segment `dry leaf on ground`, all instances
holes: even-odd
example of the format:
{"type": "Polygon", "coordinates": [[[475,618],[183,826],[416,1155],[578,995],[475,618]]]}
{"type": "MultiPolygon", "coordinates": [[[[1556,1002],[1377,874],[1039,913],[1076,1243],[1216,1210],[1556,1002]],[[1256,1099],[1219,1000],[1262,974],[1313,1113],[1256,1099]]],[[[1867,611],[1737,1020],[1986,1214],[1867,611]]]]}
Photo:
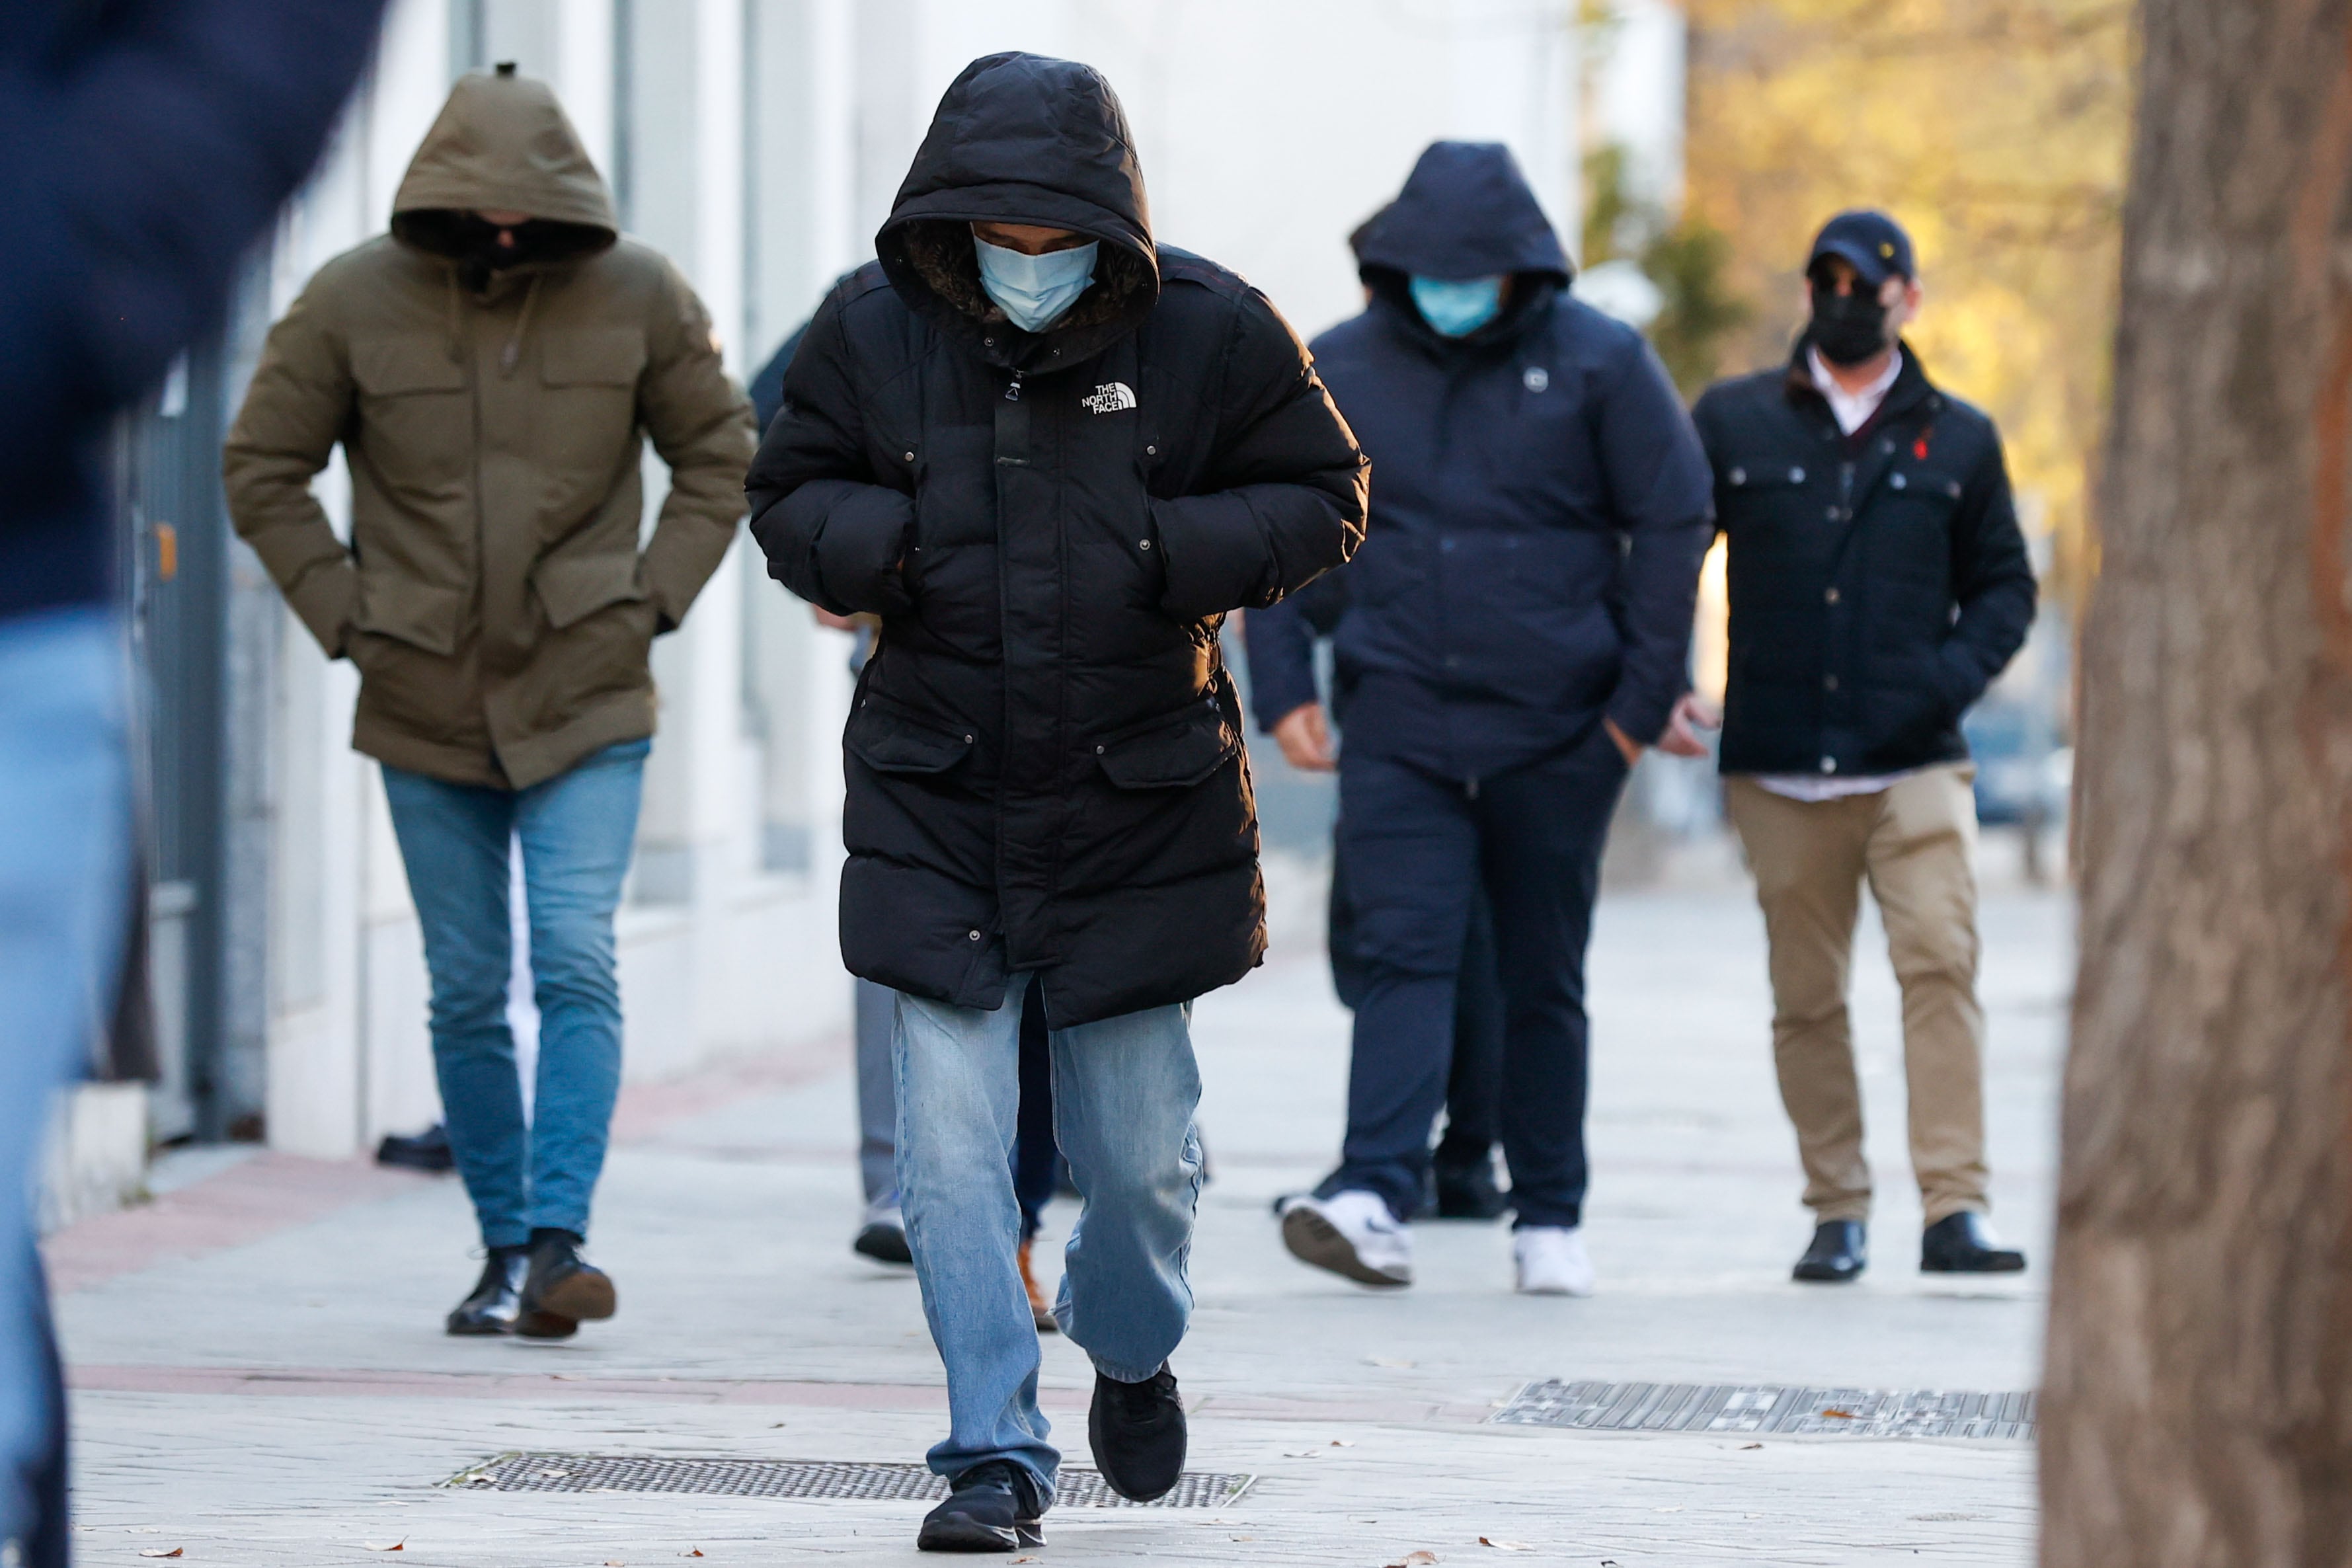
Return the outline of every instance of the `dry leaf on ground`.
{"type": "Polygon", "coordinates": [[[1742,1451],[1760,1449],[1765,1446],[1759,1442],[1747,1444],[1742,1446],[1742,1451]]]}
{"type": "Polygon", "coordinates": [[[1328,1446],[1334,1447],[1351,1447],[1357,1445],[1351,1440],[1332,1439],[1328,1446]]]}
{"type": "Polygon", "coordinates": [[[383,1552],[404,1551],[404,1538],[401,1541],[388,1543],[370,1542],[363,1542],[363,1547],[366,1551],[383,1552]]]}
{"type": "Polygon", "coordinates": [[[679,1554],[681,1557],[691,1558],[702,1558],[705,1554],[698,1547],[679,1554]]]}
{"type": "Polygon", "coordinates": [[[1820,1414],[1825,1418],[1850,1420],[1857,1418],[1853,1411],[1837,1408],[1823,1409],[1820,1414]]]}
{"type": "Polygon", "coordinates": [[[141,1549],[138,1554],[143,1558],[178,1558],[184,1555],[184,1549],[179,1547],[168,1549],[141,1549]]]}
{"type": "Polygon", "coordinates": [[[1423,1568],[1437,1563],[1440,1560],[1435,1552],[1426,1550],[1415,1550],[1396,1562],[1387,1564],[1385,1568],[1423,1568]]]}
{"type": "Polygon", "coordinates": [[[1536,1549],[1528,1543],[1496,1540],[1482,1536],[1477,1539],[1481,1545],[1506,1552],[1530,1552],[1536,1549]]]}

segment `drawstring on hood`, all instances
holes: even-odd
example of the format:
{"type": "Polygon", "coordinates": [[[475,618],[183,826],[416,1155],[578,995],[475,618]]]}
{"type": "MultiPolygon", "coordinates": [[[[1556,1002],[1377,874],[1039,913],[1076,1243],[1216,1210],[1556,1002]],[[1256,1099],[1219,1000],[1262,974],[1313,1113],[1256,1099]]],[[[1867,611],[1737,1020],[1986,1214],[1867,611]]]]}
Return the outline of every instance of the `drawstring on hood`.
{"type": "Polygon", "coordinates": [[[529,276],[521,308],[499,359],[501,375],[512,375],[519,365],[534,305],[546,270],[602,253],[617,242],[620,224],[608,189],[551,89],[503,62],[493,73],[472,73],[460,79],[420,146],[395,195],[390,228],[396,240],[446,263],[447,335],[452,360],[465,358],[464,296],[492,296],[503,278],[529,276]],[[485,210],[527,214],[527,220],[505,230],[514,241],[509,248],[496,245],[500,228],[478,216],[485,210]]]}
{"type": "Polygon", "coordinates": [[[520,363],[521,349],[534,305],[538,299],[544,274],[535,272],[530,279],[512,332],[501,351],[499,363],[501,376],[510,377],[520,363]]]}

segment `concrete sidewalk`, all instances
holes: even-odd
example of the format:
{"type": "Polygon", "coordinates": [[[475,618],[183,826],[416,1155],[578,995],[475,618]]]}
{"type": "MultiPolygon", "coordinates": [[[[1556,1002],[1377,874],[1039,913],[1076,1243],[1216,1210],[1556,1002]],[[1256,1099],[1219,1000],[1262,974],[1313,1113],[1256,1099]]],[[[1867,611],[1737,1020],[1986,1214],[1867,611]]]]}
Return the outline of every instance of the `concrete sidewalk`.
{"type": "MultiPolygon", "coordinates": [[[[2011,1392],[2033,1386],[2042,1315],[2056,1068],[2071,951],[2063,900],[1993,879],[1985,910],[1994,1168],[2002,1227],[2035,1258],[2023,1280],[1937,1279],[1916,1274],[1894,988],[1872,924],[1856,1003],[1881,1193],[1874,1271],[1853,1289],[1798,1288],[1786,1276],[1809,1231],[1769,1068],[1760,923],[1742,886],[1720,871],[1678,889],[1608,899],[1592,963],[1597,1057],[1590,1236],[1602,1286],[1590,1301],[1516,1298],[1501,1226],[1420,1226],[1418,1286],[1378,1296],[1297,1266],[1280,1248],[1267,1203],[1318,1178],[1338,1142],[1348,1026],[1311,942],[1289,940],[1265,969],[1197,1010],[1213,1165],[1193,1259],[1199,1314],[1176,1363],[1194,1415],[1192,1467],[1259,1478],[1222,1510],[1066,1509],[1051,1516],[1043,1560],[1386,1564],[1423,1549],[1446,1563],[2026,1563],[2032,1559],[2032,1447],[2018,1441],[1587,1432],[1492,1424],[1487,1418],[1526,1384],[1546,1379],[2011,1392]]],[[[856,1205],[845,1045],[636,1094],[602,1191],[593,1252],[620,1281],[624,1314],[560,1347],[447,1340],[438,1321],[471,1280],[466,1203],[454,1183],[263,1156],[208,1174],[145,1209],[84,1224],[53,1243],[76,1395],[81,1562],[133,1564],[152,1551],[213,1563],[646,1564],[700,1552],[712,1563],[908,1562],[922,1503],[455,1490],[436,1484],[504,1451],[910,1462],[940,1434],[940,1375],[910,1279],[848,1253],[856,1205]]],[[[1073,1464],[1084,1464],[1085,1359],[1055,1338],[1045,1345],[1048,1406],[1073,1464]]]]}

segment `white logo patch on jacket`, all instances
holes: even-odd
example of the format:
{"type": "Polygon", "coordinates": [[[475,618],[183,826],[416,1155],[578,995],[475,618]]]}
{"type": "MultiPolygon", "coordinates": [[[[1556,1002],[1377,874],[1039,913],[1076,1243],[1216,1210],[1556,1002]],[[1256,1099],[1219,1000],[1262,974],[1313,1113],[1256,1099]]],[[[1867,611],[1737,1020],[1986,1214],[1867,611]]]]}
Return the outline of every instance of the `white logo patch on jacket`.
{"type": "Polygon", "coordinates": [[[1134,409],[1139,406],[1137,396],[1132,388],[1122,382],[1097,384],[1093,393],[1080,400],[1082,406],[1097,415],[1134,409]]]}

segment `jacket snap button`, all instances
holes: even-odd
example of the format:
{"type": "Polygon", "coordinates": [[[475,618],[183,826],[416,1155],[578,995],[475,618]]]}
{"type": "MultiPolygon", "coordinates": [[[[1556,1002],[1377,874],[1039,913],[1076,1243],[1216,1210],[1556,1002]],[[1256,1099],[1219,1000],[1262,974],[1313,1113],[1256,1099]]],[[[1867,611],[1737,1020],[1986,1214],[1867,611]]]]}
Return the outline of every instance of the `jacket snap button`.
{"type": "Polygon", "coordinates": [[[1735,467],[1729,470],[1728,477],[1730,483],[1736,486],[1744,485],[1747,476],[1744,468],[1735,467]]]}
{"type": "Polygon", "coordinates": [[[1827,509],[1827,517],[1829,521],[1834,521],[1839,520],[1841,512],[1839,508],[1832,506],[1827,509]]]}
{"type": "Polygon", "coordinates": [[[916,453],[910,450],[903,453],[903,458],[905,461],[911,462],[916,459],[916,453]]]}
{"type": "Polygon", "coordinates": [[[966,733],[963,737],[965,743],[970,744],[974,742],[975,739],[974,735],[971,733],[966,733]]]}
{"type": "Polygon", "coordinates": [[[991,336],[984,339],[984,346],[993,347],[996,343],[996,340],[991,336]]]}
{"type": "Polygon", "coordinates": [[[1907,481],[1906,476],[1899,472],[1892,476],[1889,482],[1892,488],[1898,489],[1906,489],[1907,481]]]}
{"type": "Polygon", "coordinates": [[[1145,449],[1148,456],[1156,456],[1157,450],[1156,445],[1148,445],[1145,449]]]}
{"type": "Polygon", "coordinates": [[[1831,605],[1834,605],[1840,602],[1840,590],[1833,586],[1827,589],[1825,595],[1825,602],[1831,605]]]}
{"type": "Polygon", "coordinates": [[[982,932],[977,930],[968,931],[968,940],[974,942],[982,941],[982,932]]]}
{"type": "Polygon", "coordinates": [[[1833,774],[1837,770],[1837,763],[1833,757],[1824,756],[1821,762],[1821,771],[1825,774],[1833,774]]]}
{"type": "Polygon", "coordinates": [[[1833,674],[1829,674],[1824,677],[1824,689],[1834,692],[1838,688],[1838,678],[1833,674]]]}
{"type": "Polygon", "coordinates": [[[1800,467],[1791,468],[1790,472],[1790,479],[1791,483],[1801,483],[1805,477],[1805,470],[1800,467]]]}
{"type": "Polygon", "coordinates": [[[1139,541],[1139,546],[1140,550],[1148,551],[1151,549],[1151,542],[1148,539],[1139,541]]]}
{"type": "Polygon", "coordinates": [[[1098,744],[1095,747],[1096,754],[1099,755],[1104,754],[1106,749],[1104,745],[1098,744]]]}

